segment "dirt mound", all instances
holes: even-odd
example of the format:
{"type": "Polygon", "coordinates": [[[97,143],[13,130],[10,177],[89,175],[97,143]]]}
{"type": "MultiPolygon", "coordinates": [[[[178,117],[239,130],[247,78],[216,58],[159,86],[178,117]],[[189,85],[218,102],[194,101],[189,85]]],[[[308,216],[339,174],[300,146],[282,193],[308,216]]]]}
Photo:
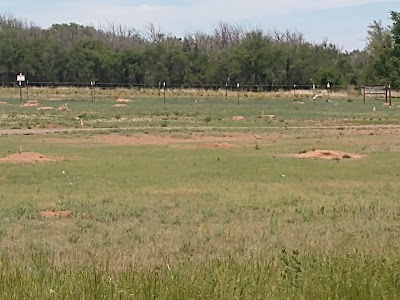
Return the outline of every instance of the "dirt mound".
{"type": "Polygon", "coordinates": [[[39,216],[43,218],[71,218],[75,215],[74,214],[72,211],[60,211],[51,210],[47,211],[43,211],[39,212],[39,216]]]}
{"type": "Polygon", "coordinates": [[[68,104],[62,104],[64,105],[60,105],[58,108],[59,111],[69,111],[70,110],[68,106],[68,104]]]}
{"type": "Polygon", "coordinates": [[[241,121],[245,119],[245,117],[243,116],[234,116],[232,119],[232,120],[237,121],[241,121]]]}
{"type": "Polygon", "coordinates": [[[37,108],[37,110],[52,110],[55,108],[51,107],[41,107],[37,108]]]}
{"type": "Polygon", "coordinates": [[[366,155],[356,154],[352,153],[348,153],[340,151],[326,150],[314,150],[316,151],[311,151],[303,153],[301,153],[291,156],[298,158],[302,158],[323,159],[343,159],[341,158],[348,159],[360,159],[366,157],[366,155]]]}
{"type": "Polygon", "coordinates": [[[129,103],[132,101],[128,99],[119,98],[119,100],[118,98],[116,102],[119,103],[129,103]]]}
{"type": "Polygon", "coordinates": [[[4,101],[0,101],[0,105],[7,105],[8,103],[4,101]]]}
{"type": "Polygon", "coordinates": [[[127,105],[125,104],[115,104],[114,107],[127,107],[127,105]]]}
{"type": "Polygon", "coordinates": [[[21,106],[22,107],[38,107],[39,105],[38,100],[28,100],[26,103],[21,106]]]}
{"type": "Polygon", "coordinates": [[[54,162],[57,160],[56,159],[48,157],[40,153],[36,152],[25,152],[21,153],[18,153],[12,154],[3,158],[0,158],[0,163],[25,163],[44,162],[54,162]]]}
{"type": "Polygon", "coordinates": [[[209,149],[228,149],[234,147],[234,145],[227,143],[207,143],[209,144],[204,144],[200,145],[200,148],[209,149]]]}

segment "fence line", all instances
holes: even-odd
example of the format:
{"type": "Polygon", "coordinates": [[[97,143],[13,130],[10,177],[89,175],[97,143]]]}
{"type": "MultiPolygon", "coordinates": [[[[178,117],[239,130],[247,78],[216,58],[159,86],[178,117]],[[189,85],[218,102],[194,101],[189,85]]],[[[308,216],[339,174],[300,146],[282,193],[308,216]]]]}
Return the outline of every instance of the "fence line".
{"type": "MultiPolygon", "coordinates": [[[[236,84],[166,84],[167,89],[193,89],[216,90],[240,91],[257,92],[270,92],[284,90],[282,91],[305,90],[312,90],[314,87],[313,85],[289,85],[281,84],[259,85],[253,85],[241,84],[238,89],[236,84]]],[[[136,89],[162,89],[164,84],[137,84],[115,83],[110,83],[96,82],[95,87],[102,89],[115,89],[119,88],[136,89]]],[[[90,88],[91,86],[90,82],[30,82],[29,80],[28,85],[31,87],[60,88],[90,88]]],[[[14,82],[0,82],[0,86],[11,88],[18,87],[18,83],[14,82]]],[[[332,85],[329,90],[344,90],[350,88],[347,86],[332,85]]],[[[327,86],[315,85],[316,90],[326,90],[327,86]]],[[[354,89],[360,89],[363,87],[354,87],[354,89]]],[[[26,86],[26,81],[23,86],[26,86]]]]}

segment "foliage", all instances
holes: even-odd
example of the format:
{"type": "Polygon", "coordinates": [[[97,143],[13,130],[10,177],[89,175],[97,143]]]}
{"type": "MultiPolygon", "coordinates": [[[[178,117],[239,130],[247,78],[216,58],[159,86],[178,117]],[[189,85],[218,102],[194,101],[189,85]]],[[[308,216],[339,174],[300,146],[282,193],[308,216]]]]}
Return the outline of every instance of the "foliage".
{"type": "Polygon", "coordinates": [[[107,28],[96,28],[73,23],[67,24],[55,24],[47,29],[42,29],[34,25],[6,15],[0,16],[0,82],[13,82],[17,73],[24,72],[32,82],[88,82],[93,80],[101,82],[132,84],[147,84],[156,85],[164,80],[169,84],[201,85],[215,83],[220,84],[240,82],[244,84],[259,85],[309,85],[313,84],[324,85],[329,81],[334,85],[354,85],[368,83],[391,83],[396,87],[400,86],[399,76],[397,71],[400,64],[400,18],[398,12],[391,12],[393,27],[384,28],[381,21],[375,21],[369,25],[366,49],[362,51],[343,52],[335,45],[326,40],[316,44],[305,41],[301,33],[287,31],[268,33],[258,28],[247,30],[240,26],[233,26],[226,23],[220,23],[211,35],[199,32],[179,38],[163,33],[152,25],[149,26],[149,32],[141,35],[135,30],[112,24],[107,28]]]}

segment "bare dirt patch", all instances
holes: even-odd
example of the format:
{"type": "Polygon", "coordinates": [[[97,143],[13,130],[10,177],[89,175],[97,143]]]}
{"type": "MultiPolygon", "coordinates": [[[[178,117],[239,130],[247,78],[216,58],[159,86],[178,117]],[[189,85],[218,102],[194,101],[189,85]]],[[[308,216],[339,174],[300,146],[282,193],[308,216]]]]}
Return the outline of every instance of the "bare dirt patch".
{"type": "Polygon", "coordinates": [[[232,119],[232,120],[237,121],[241,121],[245,119],[245,117],[243,116],[234,116],[232,119]]]}
{"type": "Polygon", "coordinates": [[[39,105],[38,100],[28,100],[26,103],[21,106],[22,107],[38,107],[39,105]]]}
{"type": "Polygon", "coordinates": [[[127,107],[127,105],[125,104],[115,104],[114,107],[127,107]]]}
{"type": "Polygon", "coordinates": [[[289,155],[297,158],[302,158],[321,159],[343,159],[359,159],[364,158],[367,156],[366,155],[351,153],[333,150],[317,150],[313,151],[310,151],[305,153],[301,153],[293,155],[289,155]]]}
{"type": "Polygon", "coordinates": [[[128,103],[133,102],[129,99],[126,99],[120,98],[115,101],[118,103],[128,103]]]}
{"type": "Polygon", "coordinates": [[[37,108],[37,110],[52,110],[55,108],[51,107],[41,107],[37,108]]]}
{"type": "Polygon", "coordinates": [[[45,124],[45,128],[50,129],[66,128],[65,127],[65,126],[59,124],[49,123],[47,124],[45,124]]]}
{"type": "Polygon", "coordinates": [[[124,135],[115,134],[103,135],[96,135],[84,138],[80,137],[66,138],[47,138],[43,141],[50,143],[72,144],[83,145],[94,145],[103,144],[117,146],[129,146],[152,145],[177,145],[178,147],[184,145],[191,145],[186,149],[194,149],[203,144],[207,144],[211,143],[215,146],[210,148],[216,148],[215,144],[224,147],[223,143],[243,143],[247,144],[250,142],[254,142],[255,139],[253,134],[237,133],[231,133],[228,135],[215,136],[203,134],[184,134],[174,135],[168,134],[164,135],[154,134],[142,134],[124,135]]]}
{"type": "Polygon", "coordinates": [[[0,158],[0,163],[32,163],[39,162],[37,163],[53,162],[58,161],[54,158],[48,157],[40,153],[36,152],[24,152],[22,153],[17,153],[9,155],[3,158],[0,158]]]}
{"type": "Polygon", "coordinates": [[[4,101],[0,101],[0,105],[7,105],[8,103],[4,101]]]}
{"type": "Polygon", "coordinates": [[[60,105],[58,108],[59,111],[69,111],[70,110],[68,106],[68,104],[62,104],[64,105],[60,105]]]}
{"type": "Polygon", "coordinates": [[[226,143],[209,143],[200,145],[199,147],[205,149],[227,149],[232,148],[235,146],[231,144],[224,142],[226,143]]]}
{"type": "Polygon", "coordinates": [[[43,211],[39,212],[39,216],[43,218],[72,218],[74,215],[75,214],[71,211],[63,211],[50,210],[46,211],[43,211]]]}

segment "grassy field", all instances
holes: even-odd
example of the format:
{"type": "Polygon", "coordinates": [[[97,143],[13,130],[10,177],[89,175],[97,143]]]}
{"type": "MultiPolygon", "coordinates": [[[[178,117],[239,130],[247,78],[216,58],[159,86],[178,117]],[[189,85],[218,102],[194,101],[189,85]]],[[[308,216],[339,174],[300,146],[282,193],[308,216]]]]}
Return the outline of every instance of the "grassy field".
{"type": "Polygon", "coordinates": [[[238,107],[233,95],[228,102],[222,98],[181,98],[169,99],[165,105],[157,98],[135,98],[124,107],[113,107],[116,99],[104,98],[92,102],[80,99],[51,102],[39,100],[40,106],[54,106],[54,110],[38,111],[37,107],[21,108],[18,100],[5,96],[0,100],[8,102],[1,107],[1,129],[20,128],[79,127],[79,118],[84,118],[86,127],[109,127],[114,129],[102,132],[81,132],[44,135],[0,136],[0,157],[6,158],[23,146],[23,152],[37,152],[58,160],[50,163],[0,163],[0,299],[400,299],[400,224],[399,179],[400,173],[398,127],[389,128],[380,125],[399,124],[399,107],[388,108],[376,101],[364,105],[359,99],[318,100],[315,106],[307,97],[303,99],[304,104],[294,103],[292,99],[244,99],[238,107]],[[291,156],[300,152],[312,152],[312,148],[362,154],[362,159],[301,159],[291,156]],[[40,216],[43,211],[68,211],[73,214],[67,218],[47,218],[40,216]],[[58,111],[57,106],[68,102],[69,111],[58,111]],[[243,121],[233,121],[232,116],[245,116],[243,121]],[[352,129],[346,125],[361,125],[352,129]]]}
{"type": "Polygon", "coordinates": [[[369,99],[364,105],[362,98],[343,93],[332,93],[329,101],[327,94],[317,99],[315,104],[311,101],[312,93],[308,91],[298,91],[294,100],[288,92],[270,93],[241,93],[238,106],[237,93],[230,92],[226,101],[224,92],[193,92],[187,95],[182,91],[168,91],[165,105],[162,97],[157,97],[158,91],[152,90],[142,92],[134,90],[100,90],[96,99],[92,103],[89,89],[35,89],[31,92],[30,99],[36,101],[37,106],[20,108],[26,101],[25,96],[21,103],[16,89],[4,89],[0,90],[0,101],[6,104],[0,104],[1,111],[0,120],[2,128],[17,128],[80,127],[80,118],[84,121],[85,126],[102,128],[149,127],[215,126],[232,127],[271,127],[325,125],[366,124],[399,124],[397,113],[398,107],[394,104],[391,108],[382,106],[380,101],[369,99]],[[242,116],[246,118],[240,122],[233,121],[232,116],[242,116]],[[68,104],[68,110],[59,110],[64,104],[68,104]],[[131,101],[126,103],[117,103],[118,99],[131,101]],[[372,113],[373,106],[377,106],[376,113],[372,113]],[[114,105],[125,105],[118,108],[114,105]]]}

